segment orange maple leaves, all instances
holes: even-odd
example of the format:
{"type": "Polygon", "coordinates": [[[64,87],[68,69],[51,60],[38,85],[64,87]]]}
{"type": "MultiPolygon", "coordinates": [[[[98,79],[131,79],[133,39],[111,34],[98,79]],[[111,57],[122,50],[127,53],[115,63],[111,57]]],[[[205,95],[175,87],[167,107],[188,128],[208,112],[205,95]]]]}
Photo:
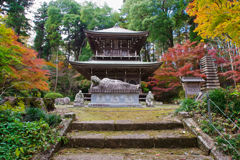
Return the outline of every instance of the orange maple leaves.
{"type": "Polygon", "coordinates": [[[0,89],[4,87],[9,86],[15,84],[14,87],[20,89],[30,89],[37,88],[41,90],[48,90],[48,85],[47,81],[48,79],[47,75],[49,74],[47,70],[43,70],[42,67],[45,66],[45,62],[41,59],[37,58],[37,52],[24,46],[19,42],[17,41],[18,37],[17,37],[12,29],[6,28],[4,24],[0,24],[0,46],[1,50],[0,57],[2,57],[0,61],[1,62],[0,66],[1,70],[0,75],[1,79],[0,82],[0,89]]]}

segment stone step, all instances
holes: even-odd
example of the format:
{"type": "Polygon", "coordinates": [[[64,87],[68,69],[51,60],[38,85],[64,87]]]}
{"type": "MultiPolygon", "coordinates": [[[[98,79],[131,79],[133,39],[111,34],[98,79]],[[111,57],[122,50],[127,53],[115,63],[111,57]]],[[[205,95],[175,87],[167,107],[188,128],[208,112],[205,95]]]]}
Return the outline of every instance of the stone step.
{"type": "Polygon", "coordinates": [[[197,140],[196,136],[188,132],[183,129],[177,129],[173,130],[169,130],[149,131],[100,131],[102,132],[96,131],[83,131],[71,132],[67,134],[68,143],[64,146],[72,148],[80,147],[101,148],[174,148],[178,147],[185,148],[198,147],[197,140]]]}
{"type": "Polygon", "coordinates": [[[119,120],[117,121],[112,120],[108,121],[76,121],[72,123],[72,130],[87,131],[95,130],[96,131],[120,131],[127,130],[125,131],[142,130],[170,130],[179,128],[183,128],[183,125],[181,121],[170,121],[150,122],[133,122],[129,120],[119,120]]]}
{"type": "Polygon", "coordinates": [[[208,156],[204,156],[201,150],[197,148],[175,148],[167,149],[169,148],[145,149],[138,149],[134,148],[128,149],[106,149],[86,148],[63,148],[52,158],[55,160],[158,160],[209,160],[213,160],[214,159],[208,156]]]}

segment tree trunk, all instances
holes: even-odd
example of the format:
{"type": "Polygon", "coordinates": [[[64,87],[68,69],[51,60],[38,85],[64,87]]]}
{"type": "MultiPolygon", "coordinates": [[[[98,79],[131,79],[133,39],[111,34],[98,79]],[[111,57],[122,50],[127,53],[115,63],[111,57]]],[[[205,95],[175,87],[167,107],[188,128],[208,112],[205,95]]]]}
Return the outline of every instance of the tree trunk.
{"type": "MultiPolygon", "coordinates": [[[[233,72],[234,70],[233,61],[230,49],[230,44],[229,43],[231,42],[226,43],[228,44],[229,58],[230,56],[231,68],[233,72]]],[[[234,76],[233,79],[234,83],[234,87],[235,89],[236,85],[235,75],[233,75],[234,76]]]]}
{"type": "Polygon", "coordinates": [[[154,41],[153,43],[153,62],[155,62],[155,54],[154,45],[154,41]]]}
{"type": "Polygon", "coordinates": [[[56,92],[58,79],[58,49],[57,47],[57,51],[56,64],[56,81],[55,85],[54,92],[56,92]]]}
{"type": "Polygon", "coordinates": [[[173,31],[172,27],[169,27],[169,31],[170,37],[167,39],[169,40],[168,44],[170,48],[174,47],[173,36],[173,31]]]}

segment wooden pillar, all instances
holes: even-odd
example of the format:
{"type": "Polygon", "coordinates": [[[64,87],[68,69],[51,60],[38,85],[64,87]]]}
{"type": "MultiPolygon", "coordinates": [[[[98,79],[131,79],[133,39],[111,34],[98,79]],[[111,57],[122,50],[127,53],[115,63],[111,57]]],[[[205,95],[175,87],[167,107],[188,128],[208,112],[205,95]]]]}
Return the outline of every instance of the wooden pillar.
{"type": "Polygon", "coordinates": [[[111,41],[111,48],[110,57],[113,56],[113,49],[112,51],[113,46],[112,39],[111,41]]]}
{"type": "Polygon", "coordinates": [[[139,69],[139,84],[141,87],[141,69],[139,69]]]}
{"type": "Polygon", "coordinates": [[[124,78],[124,82],[127,82],[127,78],[126,69],[125,71],[124,78]]]}
{"type": "Polygon", "coordinates": [[[129,41],[131,40],[128,40],[128,57],[129,55],[129,48],[130,46],[129,41]]]}
{"type": "Polygon", "coordinates": [[[122,53],[122,40],[120,40],[120,56],[122,57],[123,56],[122,53]]]}
{"type": "Polygon", "coordinates": [[[187,100],[188,97],[186,89],[185,92],[185,97],[187,100]]]}
{"type": "Polygon", "coordinates": [[[105,55],[105,40],[103,40],[103,55],[105,55]]]}

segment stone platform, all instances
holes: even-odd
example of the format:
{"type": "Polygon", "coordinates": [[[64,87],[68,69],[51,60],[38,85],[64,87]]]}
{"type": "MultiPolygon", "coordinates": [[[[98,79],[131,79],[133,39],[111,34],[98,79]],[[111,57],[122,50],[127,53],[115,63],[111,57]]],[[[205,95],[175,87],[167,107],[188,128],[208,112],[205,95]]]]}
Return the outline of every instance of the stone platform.
{"type": "Polygon", "coordinates": [[[88,104],[88,107],[142,107],[142,106],[139,102],[139,94],[135,93],[99,93],[92,93],[91,98],[91,103],[88,104]]]}

